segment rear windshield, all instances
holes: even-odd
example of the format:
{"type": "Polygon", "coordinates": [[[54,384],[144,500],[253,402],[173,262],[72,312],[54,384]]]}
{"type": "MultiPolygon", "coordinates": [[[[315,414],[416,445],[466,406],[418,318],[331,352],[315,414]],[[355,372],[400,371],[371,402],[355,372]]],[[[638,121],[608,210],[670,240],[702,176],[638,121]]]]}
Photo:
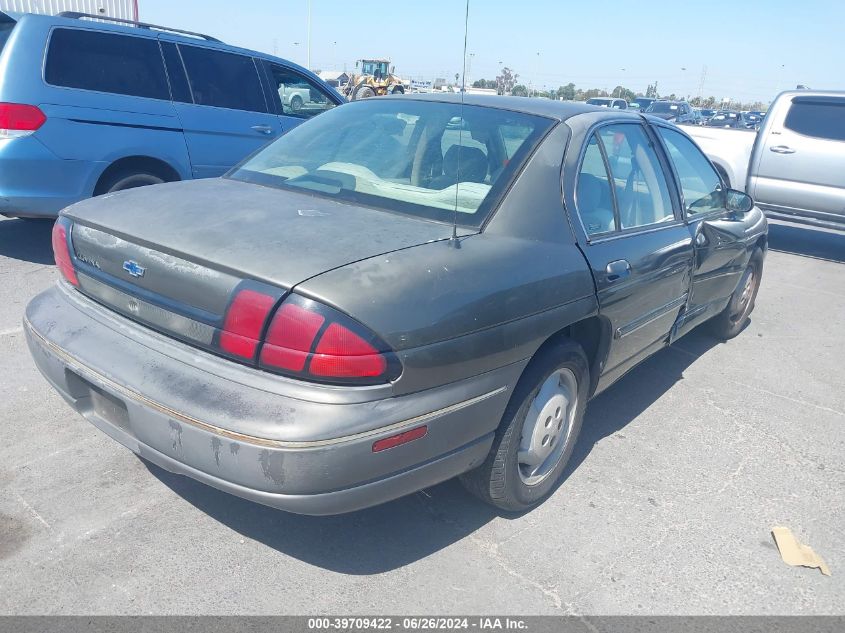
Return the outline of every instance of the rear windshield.
{"type": "Polygon", "coordinates": [[[17,23],[0,12],[0,54],[11,34],[17,23]]]}
{"type": "Polygon", "coordinates": [[[678,105],[673,103],[665,102],[655,102],[651,104],[646,112],[663,113],[673,112],[678,110],[678,105]]]}
{"type": "Polygon", "coordinates": [[[231,173],[230,178],[318,195],[444,222],[452,222],[457,210],[458,224],[479,227],[529,154],[555,122],[547,118],[493,108],[446,103],[391,99],[359,101],[334,109],[299,126],[268,146],[231,173]]]}

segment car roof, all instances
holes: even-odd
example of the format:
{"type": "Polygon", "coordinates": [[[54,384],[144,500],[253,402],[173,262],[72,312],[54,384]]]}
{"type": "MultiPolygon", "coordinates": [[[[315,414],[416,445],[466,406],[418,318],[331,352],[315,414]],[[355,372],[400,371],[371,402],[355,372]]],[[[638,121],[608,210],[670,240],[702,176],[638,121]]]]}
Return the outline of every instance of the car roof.
{"type": "MultiPolygon", "coordinates": [[[[581,102],[559,101],[548,99],[539,99],[524,97],[464,94],[463,104],[469,105],[494,108],[547,117],[562,121],[580,114],[602,112],[607,113],[612,112],[616,116],[629,116],[633,119],[639,119],[641,115],[637,114],[626,114],[624,110],[614,110],[610,111],[605,108],[594,106],[581,102]]],[[[398,99],[459,104],[461,103],[461,93],[416,93],[409,95],[402,95],[379,97],[380,100],[391,99],[398,99]]]]}
{"type": "Polygon", "coordinates": [[[250,56],[278,62],[295,69],[312,78],[317,77],[314,73],[289,60],[261,52],[232,45],[217,39],[204,39],[200,33],[193,36],[167,30],[171,28],[179,28],[162,25],[150,25],[161,27],[151,29],[118,22],[101,21],[94,18],[86,18],[63,17],[59,15],[48,15],[28,13],[3,12],[14,20],[20,23],[25,19],[28,23],[38,21],[68,27],[74,27],[146,37],[154,37],[163,36],[166,40],[244,54],[250,56]]]}

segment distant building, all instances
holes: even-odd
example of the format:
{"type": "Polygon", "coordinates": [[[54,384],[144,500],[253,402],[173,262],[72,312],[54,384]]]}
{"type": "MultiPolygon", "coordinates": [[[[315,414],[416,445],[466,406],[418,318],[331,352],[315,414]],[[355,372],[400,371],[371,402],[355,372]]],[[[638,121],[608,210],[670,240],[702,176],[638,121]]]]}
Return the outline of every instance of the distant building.
{"type": "Polygon", "coordinates": [[[318,71],[316,74],[329,85],[335,87],[339,87],[348,83],[350,77],[348,73],[341,71],[318,71]]]}
{"type": "Polygon", "coordinates": [[[33,13],[53,15],[66,11],[71,11],[92,14],[137,21],[139,17],[138,8],[138,0],[0,0],[0,11],[4,11],[24,13],[33,13]]]}

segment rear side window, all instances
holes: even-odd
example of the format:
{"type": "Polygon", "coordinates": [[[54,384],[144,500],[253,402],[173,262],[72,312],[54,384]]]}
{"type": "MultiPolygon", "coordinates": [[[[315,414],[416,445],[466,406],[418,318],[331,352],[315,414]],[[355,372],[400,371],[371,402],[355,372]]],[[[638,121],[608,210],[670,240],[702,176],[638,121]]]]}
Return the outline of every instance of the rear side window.
{"type": "Polygon", "coordinates": [[[169,99],[168,87],[158,41],[154,39],[75,29],[56,29],[52,35],[47,56],[45,76],[47,82],[51,85],[141,97],[160,99],[169,99]]]}
{"type": "Polygon", "coordinates": [[[268,112],[256,65],[251,57],[181,44],[179,48],[187,72],[194,104],[257,112],[268,112]]]}
{"type": "Polygon", "coordinates": [[[845,141],[845,100],[836,102],[832,101],[815,101],[802,99],[793,101],[784,124],[786,128],[803,135],[819,138],[841,141],[845,141]]]}

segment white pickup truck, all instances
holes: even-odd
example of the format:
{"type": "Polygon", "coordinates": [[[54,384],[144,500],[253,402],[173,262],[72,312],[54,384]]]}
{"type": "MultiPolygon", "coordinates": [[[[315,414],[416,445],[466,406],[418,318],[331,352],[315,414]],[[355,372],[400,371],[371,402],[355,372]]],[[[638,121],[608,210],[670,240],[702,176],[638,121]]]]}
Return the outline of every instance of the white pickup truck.
{"type": "Polygon", "coordinates": [[[730,187],[745,190],[768,216],[824,227],[845,228],[845,92],[800,90],[781,93],[770,106],[759,131],[687,126],[683,128],[698,144],[709,157],[730,187]]]}

